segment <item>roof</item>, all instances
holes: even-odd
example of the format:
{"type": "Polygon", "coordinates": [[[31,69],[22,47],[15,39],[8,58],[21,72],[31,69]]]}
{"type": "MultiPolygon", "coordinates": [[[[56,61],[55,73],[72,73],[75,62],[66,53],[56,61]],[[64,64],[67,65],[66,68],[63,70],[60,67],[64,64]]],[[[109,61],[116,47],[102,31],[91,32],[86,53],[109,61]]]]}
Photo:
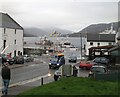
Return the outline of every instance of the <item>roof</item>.
{"type": "Polygon", "coordinates": [[[64,54],[56,54],[59,56],[64,56],[64,54]]]}
{"type": "Polygon", "coordinates": [[[6,13],[1,13],[0,11],[0,27],[7,28],[21,29],[23,29],[17,22],[6,13]]]}
{"type": "Polygon", "coordinates": [[[109,52],[115,51],[116,50],[120,50],[120,46],[115,46],[117,47],[114,47],[110,49],[109,48],[109,52]]]}
{"type": "Polygon", "coordinates": [[[95,42],[115,42],[115,34],[87,34],[87,41],[90,42],[90,41],[95,42]]]}
{"type": "Polygon", "coordinates": [[[101,65],[96,65],[92,66],[92,68],[94,67],[98,68],[97,67],[101,68],[105,68],[105,66],[101,65]]]}

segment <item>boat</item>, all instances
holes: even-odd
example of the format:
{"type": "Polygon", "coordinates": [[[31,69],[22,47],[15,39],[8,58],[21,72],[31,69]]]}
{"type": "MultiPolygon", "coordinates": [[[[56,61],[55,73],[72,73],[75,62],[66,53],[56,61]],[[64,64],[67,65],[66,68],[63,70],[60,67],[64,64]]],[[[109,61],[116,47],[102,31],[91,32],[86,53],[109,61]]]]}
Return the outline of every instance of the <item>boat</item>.
{"type": "Polygon", "coordinates": [[[75,46],[71,43],[69,43],[71,42],[67,40],[63,42],[61,46],[61,48],[75,48],[75,46]]]}
{"type": "Polygon", "coordinates": [[[54,43],[47,38],[49,37],[44,36],[46,37],[40,37],[40,41],[34,43],[37,45],[49,45],[50,46],[54,43]]]}

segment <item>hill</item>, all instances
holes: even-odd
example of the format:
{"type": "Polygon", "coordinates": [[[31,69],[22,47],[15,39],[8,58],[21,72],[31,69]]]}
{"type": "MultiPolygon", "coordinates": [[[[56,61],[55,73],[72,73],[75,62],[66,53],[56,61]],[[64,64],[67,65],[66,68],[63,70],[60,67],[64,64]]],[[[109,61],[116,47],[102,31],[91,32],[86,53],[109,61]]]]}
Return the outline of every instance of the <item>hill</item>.
{"type": "Polygon", "coordinates": [[[52,27],[50,28],[24,28],[24,37],[33,37],[46,36],[44,35],[49,36],[52,34],[52,33],[56,31],[56,32],[61,34],[61,36],[65,34],[69,34],[73,32],[68,30],[52,27]]]}
{"type": "Polygon", "coordinates": [[[84,37],[86,33],[99,33],[104,31],[108,29],[109,31],[111,27],[111,24],[113,24],[113,30],[117,31],[118,26],[118,22],[112,22],[114,23],[105,24],[107,23],[97,24],[93,24],[85,28],[78,32],[71,34],[69,34],[69,37],[76,37],[80,36],[80,34],[81,32],[84,37]]]}

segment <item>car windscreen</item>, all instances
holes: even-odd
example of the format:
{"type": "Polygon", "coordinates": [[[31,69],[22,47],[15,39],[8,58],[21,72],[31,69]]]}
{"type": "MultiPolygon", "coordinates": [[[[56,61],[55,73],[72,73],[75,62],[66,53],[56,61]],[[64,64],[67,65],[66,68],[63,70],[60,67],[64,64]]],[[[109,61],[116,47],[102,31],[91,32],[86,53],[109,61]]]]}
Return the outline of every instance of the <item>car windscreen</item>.
{"type": "Polygon", "coordinates": [[[97,67],[95,67],[90,69],[92,70],[90,71],[95,72],[99,72],[104,73],[105,72],[105,68],[97,67]]]}
{"type": "Polygon", "coordinates": [[[51,61],[57,62],[58,59],[56,58],[51,58],[51,61]]]}

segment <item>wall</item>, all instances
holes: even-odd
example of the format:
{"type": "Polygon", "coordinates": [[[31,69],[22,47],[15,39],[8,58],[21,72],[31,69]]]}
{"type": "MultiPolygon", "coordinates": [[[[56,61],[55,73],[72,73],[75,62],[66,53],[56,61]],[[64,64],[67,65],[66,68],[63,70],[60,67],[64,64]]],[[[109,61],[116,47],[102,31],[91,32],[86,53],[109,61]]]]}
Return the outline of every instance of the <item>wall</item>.
{"type": "Polygon", "coordinates": [[[6,29],[7,38],[6,41],[6,46],[8,46],[8,47],[5,52],[5,54],[12,53],[12,57],[14,57],[14,50],[16,50],[16,55],[18,55],[18,51],[22,52],[23,54],[23,30],[22,30],[17,29],[16,31],[16,35],[15,33],[15,29],[7,28],[6,29]],[[15,41],[16,39],[16,43],[15,45],[15,41]]]}
{"type": "Polygon", "coordinates": [[[2,38],[3,28],[0,28],[0,49],[3,45],[3,41],[2,38]]]}

